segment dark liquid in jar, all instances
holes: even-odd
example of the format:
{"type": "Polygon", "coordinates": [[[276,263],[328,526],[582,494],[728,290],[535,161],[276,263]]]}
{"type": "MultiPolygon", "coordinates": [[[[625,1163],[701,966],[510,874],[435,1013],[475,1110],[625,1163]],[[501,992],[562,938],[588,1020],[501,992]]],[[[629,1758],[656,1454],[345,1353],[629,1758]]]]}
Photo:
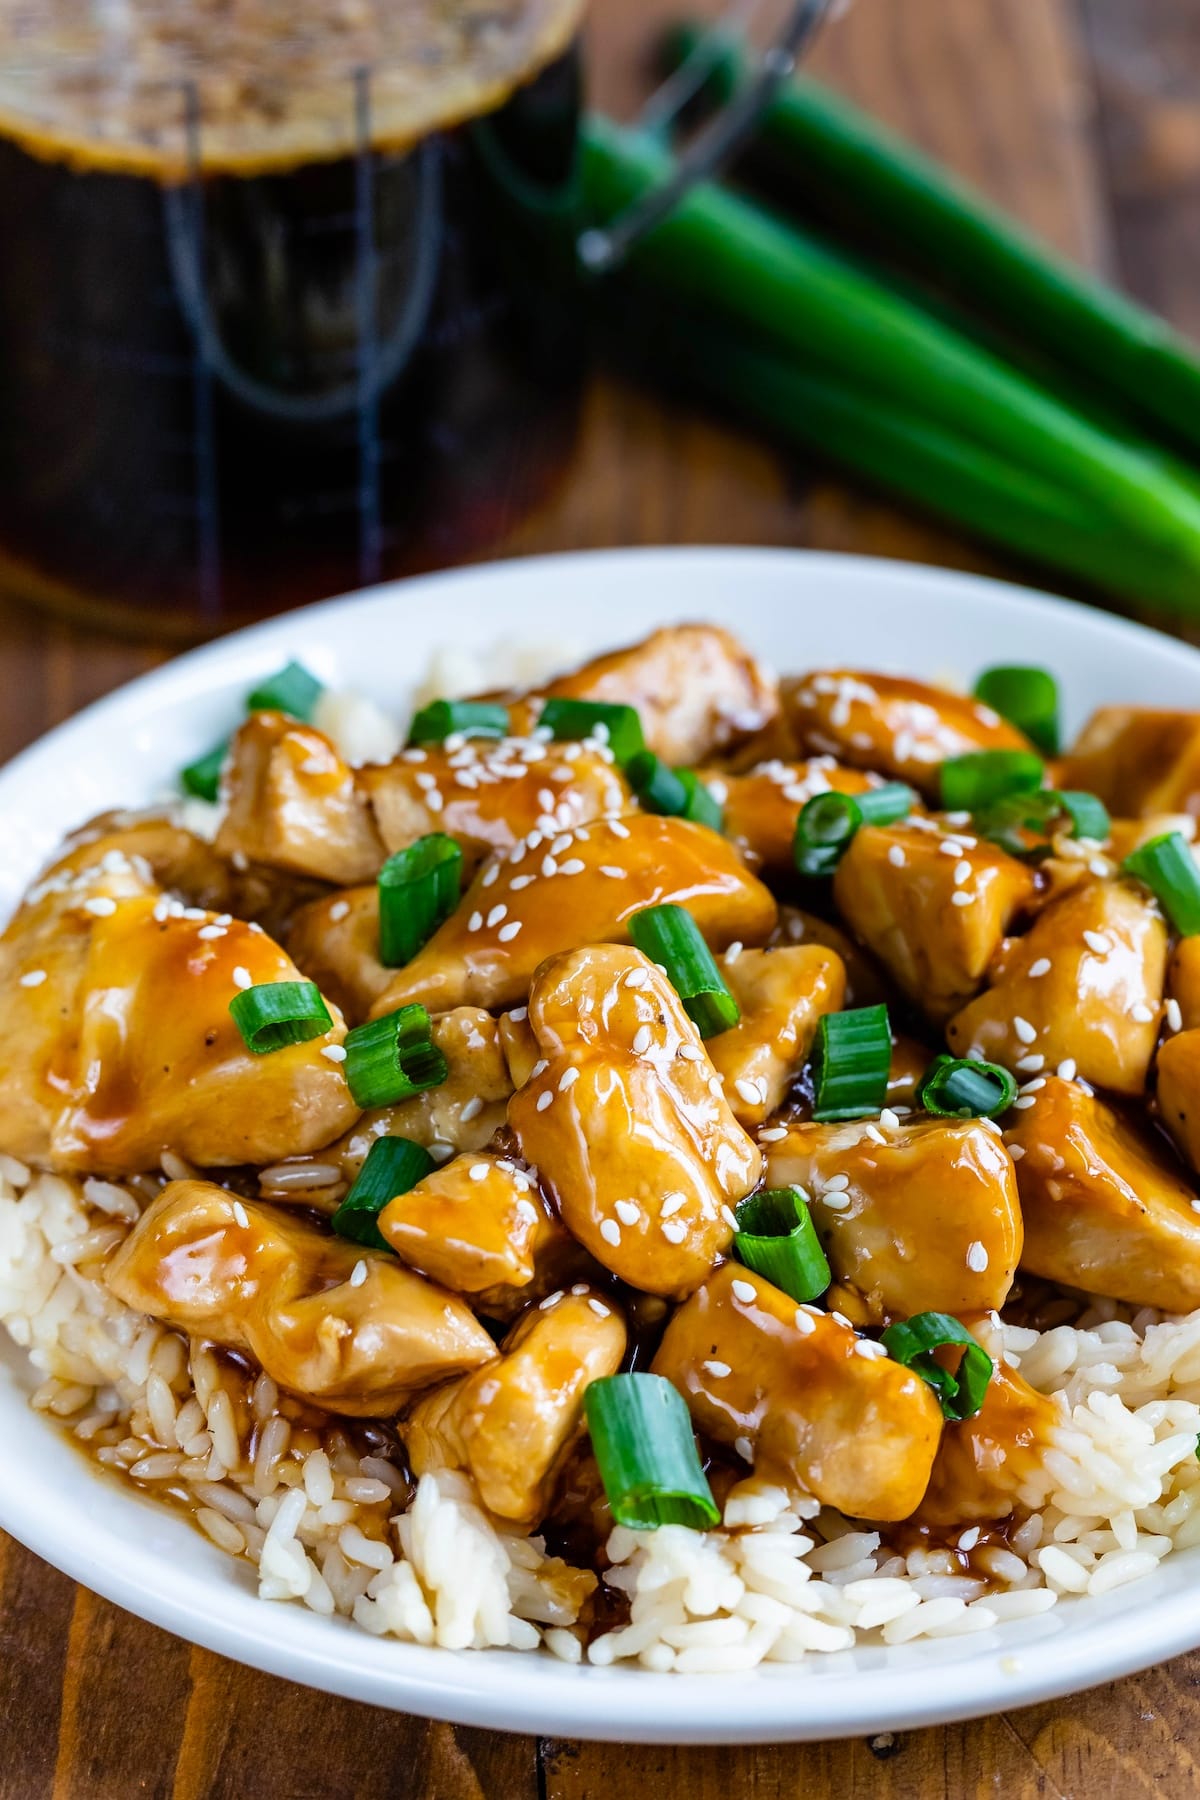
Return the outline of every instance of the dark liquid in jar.
{"type": "MultiPolygon", "coordinates": [[[[372,146],[370,72],[346,77],[360,139],[352,154],[246,175],[194,167],[177,180],[95,166],[87,154],[39,154],[0,131],[0,582],[15,595],[179,635],[199,634],[382,577],[453,560],[494,542],[551,483],[571,445],[582,353],[559,229],[569,210],[579,98],[577,56],[572,49],[539,70],[490,113],[396,150],[372,146]]],[[[195,151],[203,127],[183,117],[180,140],[195,151]]]]}

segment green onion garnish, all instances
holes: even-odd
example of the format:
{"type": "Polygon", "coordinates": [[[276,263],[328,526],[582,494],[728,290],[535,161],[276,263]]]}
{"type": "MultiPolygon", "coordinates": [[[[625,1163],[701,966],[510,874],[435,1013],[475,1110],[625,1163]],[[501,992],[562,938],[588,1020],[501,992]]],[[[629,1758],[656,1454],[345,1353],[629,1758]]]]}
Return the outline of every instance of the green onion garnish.
{"type": "Polygon", "coordinates": [[[220,775],[229,746],[227,740],[181,770],[180,781],[185,792],[208,802],[215,802],[219,795],[220,775]]]}
{"type": "Polygon", "coordinates": [[[1045,669],[1034,666],[1000,665],[984,670],[975,683],[974,696],[1020,730],[1046,755],[1057,755],[1060,745],[1058,686],[1054,677],[1045,669]]]}
{"type": "Polygon", "coordinates": [[[353,1184],[329,1221],[335,1233],[371,1248],[388,1250],[392,1248],[379,1230],[377,1222],[380,1213],[392,1199],[410,1190],[437,1166],[425,1148],[403,1137],[381,1137],[372,1144],[353,1184]]]}
{"type": "Polygon", "coordinates": [[[834,790],[816,795],[805,804],[798,817],[793,842],[793,857],[798,872],[810,878],[831,875],[861,824],[884,825],[906,817],[917,799],[914,791],[903,783],[888,783],[852,796],[834,790]]]}
{"type": "Polygon", "coordinates": [[[677,1389],[663,1377],[638,1371],[593,1380],[584,1393],[584,1408],[595,1456],[614,1521],[628,1528],[645,1531],[673,1523],[700,1530],[717,1524],[721,1517],[699,1459],[687,1405],[677,1389]]]}
{"type": "Polygon", "coordinates": [[[734,1255],[744,1265],[756,1271],[799,1303],[811,1302],[825,1292],[832,1280],[829,1264],[818,1239],[804,1193],[794,1186],[780,1189],[766,1189],[743,1200],[735,1210],[738,1227],[733,1244],[734,1255]]]}
{"type": "Polygon", "coordinates": [[[963,1118],[978,1117],[995,1118],[1010,1106],[1017,1095],[1017,1083],[1008,1070],[996,1064],[972,1059],[956,1059],[943,1052],[930,1064],[917,1089],[917,1104],[927,1112],[939,1116],[963,1118]]]}
{"type": "Polygon", "coordinates": [[[554,740],[576,742],[596,737],[610,748],[618,766],[623,768],[632,757],[646,748],[640,719],[635,707],[623,704],[599,702],[580,699],[555,697],[546,701],[537,721],[538,727],[549,729],[554,740]]]}
{"type": "Polygon", "coordinates": [[[942,805],[946,810],[973,812],[1010,794],[1040,789],[1044,774],[1044,763],[1032,752],[1017,750],[994,750],[968,753],[945,761],[940,769],[940,788],[942,805]]]}
{"type": "Polygon", "coordinates": [[[691,770],[672,768],[652,752],[643,750],[631,757],[624,771],[643,808],[657,814],[689,819],[719,831],[722,824],[722,810],[708,789],[691,770]]]}
{"type": "Polygon", "coordinates": [[[332,1029],[332,1018],[318,988],[309,981],[290,981],[256,985],[238,992],[229,1003],[229,1010],[248,1050],[257,1055],[267,1054],[291,1045],[309,1040],[332,1029]]]}
{"type": "Polygon", "coordinates": [[[443,1054],[432,1041],[432,1024],[427,1010],[419,1004],[411,1004],[353,1029],[345,1038],[345,1076],[354,1102],[364,1110],[391,1105],[441,1084],[448,1078],[448,1065],[443,1054]]]}
{"type": "Polygon", "coordinates": [[[912,1370],[934,1389],[945,1417],[956,1422],[972,1417],[981,1409],[994,1368],[993,1360],[956,1318],[941,1313],[927,1312],[887,1327],[881,1334],[881,1341],[893,1360],[912,1370]],[[952,1373],[935,1360],[931,1352],[943,1345],[963,1345],[964,1352],[956,1372],[952,1373]]]}
{"type": "Polygon", "coordinates": [[[636,947],[651,961],[663,966],[684,1007],[704,1039],[736,1026],[741,1016],[738,1004],[722,977],[697,924],[681,906],[666,904],[636,911],[629,920],[630,935],[636,947]]]}
{"type": "Polygon", "coordinates": [[[387,858],[378,875],[380,961],[387,967],[401,967],[410,961],[457,906],[460,895],[463,856],[461,846],[446,834],[434,833],[419,839],[387,858]]]}
{"type": "Polygon", "coordinates": [[[267,679],[250,692],[246,701],[246,711],[277,710],[302,721],[311,720],[316,703],[323,691],[323,684],[299,663],[293,661],[273,676],[267,679]]]}
{"type": "Polygon", "coordinates": [[[818,1121],[853,1119],[880,1112],[885,1104],[892,1049],[887,1007],[882,1004],[824,1015],[819,1023],[813,1054],[814,1098],[813,1118],[818,1121]]]}
{"type": "Polygon", "coordinates": [[[1102,842],[1109,836],[1111,825],[1107,810],[1097,796],[1081,791],[1041,789],[1030,792],[1009,794],[980,808],[972,817],[977,833],[1017,857],[1041,857],[1049,852],[1051,836],[1065,828],[1068,835],[1102,842]]]}
{"type": "Polygon", "coordinates": [[[500,704],[474,701],[438,699],[421,708],[414,716],[409,729],[408,742],[410,746],[443,741],[454,733],[467,737],[504,738],[509,728],[508,708],[500,704]]]}
{"type": "Polygon", "coordinates": [[[1200,875],[1188,843],[1178,831],[1153,838],[1130,853],[1122,864],[1123,871],[1138,878],[1149,887],[1161,904],[1175,930],[1183,937],[1200,933],[1200,875]]]}

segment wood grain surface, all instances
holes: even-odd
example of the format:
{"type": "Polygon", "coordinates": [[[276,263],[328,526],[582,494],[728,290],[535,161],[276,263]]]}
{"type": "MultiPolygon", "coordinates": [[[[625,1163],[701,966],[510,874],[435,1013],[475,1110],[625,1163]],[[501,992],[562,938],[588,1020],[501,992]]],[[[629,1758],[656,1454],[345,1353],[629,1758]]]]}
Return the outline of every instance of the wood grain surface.
{"type": "MultiPolygon", "coordinates": [[[[135,1795],[190,1800],[632,1800],[651,1791],[662,1800],[789,1800],[983,1796],[1115,1800],[1200,1792],[1200,1653],[1087,1695],[947,1729],[800,1747],[674,1750],[542,1741],[433,1725],[323,1696],[243,1669],[146,1626],[82,1590],[0,1535],[0,1800],[124,1800],[135,1795]]],[[[816,60],[822,73],[976,182],[1068,254],[1101,268],[1200,336],[1200,11],[1195,0],[858,0],[827,33],[816,60]]],[[[578,449],[553,502],[512,528],[502,552],[668,541],[764,542],[841,548],[1024,575],[949,535],[730,430],[598,376],[590,387],[578,449]]],[[[109,639],[0,605],[0,754],[8,755],[88,701],[160,660],[157,649],[109,639]]],[[[593,84],[606,105],[630,106],[644,81],[643,56],[652,20],[684,10],[679,0],[594,0],[591,30],[593,84]]]]}

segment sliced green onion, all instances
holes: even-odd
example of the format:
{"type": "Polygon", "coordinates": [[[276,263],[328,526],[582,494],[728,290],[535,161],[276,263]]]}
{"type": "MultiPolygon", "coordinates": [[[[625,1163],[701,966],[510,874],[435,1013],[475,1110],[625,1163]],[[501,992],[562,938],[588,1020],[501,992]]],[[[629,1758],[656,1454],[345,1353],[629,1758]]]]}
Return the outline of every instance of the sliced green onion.
{"type": "Polygon", "coordinates": [[[856,797],[834,791],[816,795],[804,805],[797,819],[793,842],[793,859],[799,874],[812,878],[831,876],[863,821],[863,813],[856,797]]]}
{"type": "Polygon", "coordinates": [[[391,1105],[442,1084],[447,1078],[449,1068],[443,1054],[432,1041],[432,1024],[427,1010],[419,1004],[411,1004],[353,1029],[345,1038],[345,1076],[354,1102],[364,1110],[391,1105]]]}
{"type": "Polygon", "coordinates": [[[1183,937],[1200,933],[1200,876],[1189,845],[1180,832],[1173,832],[1155,837],[1131,852],[1122,863],[1123,871],[1138,878],[1149,887],[1161,904],[1175,930],[1183,937]]]}
{"type": "Polygon", "coordinates": [[[442,742],[454,733],[467,737],[505,737],[509,727],[508,708],[496,703],[438,699],[419,710],[414,716],[409,729],[408,745],[442,742]]]}
{"type": "Polygon", "coordinates": [[[703,1039],[712,1037],[739,1023],[740,1011],[736,1000],[728,988],[699,929],[692,917],[680,906],[667,904],[639,910],[630,917],[629,928],[634,945],[651,961],[662,966],[703,1039]]]}
{"type": "Polygon", "coordinates": [[[460,845],[446,834],[434,833],[421,838],[386,859],[378,875],[380,961],[387,967],[401,967],[410,961],[457,906],[460,896],[463,857],[460,845]]]}
{"type": "Polygon", "coordinates": [[[216,802],[219,796],[220,775],[229,747],[227,740],[182,769],[179,781],[186,793],[209,802],[216,802]]]}
{"type": "Polygon", "coordinates": [[[229,1010],[248,1050],[257,1055],[267,1054],[291,1045],[309,1040],[332,1030],[332,1018],[318,988],[312,982],[298,981],[256,985],[238,992],[229,1003],[229,1010]]]}
{"type": "Polygon", "coordinates": [[[598,738],[610,747],[617,765],[623,768],[629,759],[646,748],[639,714],[633,706],[554,696],[545,702],[537,722],[539,728],[549,728],[553,739],[560,741],[581,742],[589,738],[598,738]]]}
{"type": "Polygon", "coordinates": [[[378,1229],[378,1216],[391,1200],[409,1191],[434,1170],[436,1165],[426,1149],[412,1141],[401,1137],[381,1137],[372,1144],[357,1177],[329,1222],[335,1234],[372,1248],[388,1250],[392,1248],[378,1229]]]}
{"type": "Polygon", "coordinates": [[[294,661],[251,691],[246,702],[246,711],[276,710],[303,721],[311,720],[316,703],[323,691],[323,684],[299,663],[294,661]]]}
{"type": "Polygon", "coordinates": [[[813,1054],[814,1092],[813,1118],[818,1121],[853,1119],[881,1112],[886,1100],[892,1046],[887,1007],[882,1004],[824,1015],[819,1023],[813,1054]]]}
{"type": "Polygon", "coordinates": [[[945,1417],[956,1422],[972,1417],[981,1409],[994,1369],[993,1360],[956,1318],[941,1313],[927,1312],[887,1327],[881,1334],[881,1341],[893,1360],[912,1370],[934,1389],[945,1417]],[[963,1345],[964,1352],[956,1372],[952,1373],[935,1360],[932,1352],[943,1345],[963,1345]]]}
{"type": "Polygon", "coordinates": [[[637,1372],[601,1378],[590,1383],[584,1394],[584,1408],[593,1449],[613,1518],[619,1526],[648,1531],[672,1523],[702,1530],[716,1525],[721,1517],[699,1459],[687,1404],[672,1382],[654,1374],[637,1372]]]}
{"type": "Polygon", "coordinates": [[[963,1118],[978,1117],[995,1118],[1010,1106],[1018,1094],[1016,1081],[1008,1070],[996,1064],[972,1059],[956,1059],[943,1052],[930,1064],[917,1089],[917,1104],[927,1112],[940,1116],[963,1118]]]}
{"type": "Polygon", "coordinates": [[[809,877],[831,876],[861,824],[884,825],[907,816],[916,800],[915,792],[904,783],[888,783],[854,795],[830,791],[815,796],[806,803],[798,817],[793,842],[793,858],[798,872],[809,877]]]}
{"type": "Polygon", "coordinates": [[[832,1278],[829,1264],[818,1238],[804,1193],[794,1186],[780,1189],[766,1189],[743,1200],[735,1210],[738,1228],[732,1245],[735,1258],[757,1272],[799,1303],[815,1301],[829,1287],[832,1278]]]}
{"type": "Polygon", "coordinates": [[[1008,795],[1036,790],[1042,785],[1045,764],[1032,752],[1017,750],[995,750],[968,753],[948,760],[941,765],[940,776],[941,802],[946,811],[974,811],[1008,795]]]}
{"type": "Polygon", "coordinates": [[[1103,842],[1110,835],[1111,823],[1106,809],[1096,796],[1084,792],[1041,789],[1032,792],[1008,794],[978,809],[972,816],[977,833],[1017,857],[1043,856],[1050,853],[1052,837],[1065,828],[1069,835],[1103,842]]]}
{"type": "Polygon", "coordinates": [[[1108,839],[1111,833],[1111,821],[1107,809],[1097,796],[1087,792],[1075,790],[1050,790],[1060,808],[1071,820],[1073,837],[1102,843],[1108,839]]]}
{"type": "Polygon", "coordinates": [[[974,696],[1020,730],[1046,755],[1057,755],[1060,745],[1059,700],[1057,681],[1047,670],[1035,666],[999,665],[984,670],[976,681],[974,696]]]}
{"type": "Polygon", "coordinates": [[[625,766],[624,772],[644,809],[660,815],[686,818],[720,831],[723,811],[706,786],[691,769],[674,769],[650,751],[642,750],[633,755],[625,766]]]}

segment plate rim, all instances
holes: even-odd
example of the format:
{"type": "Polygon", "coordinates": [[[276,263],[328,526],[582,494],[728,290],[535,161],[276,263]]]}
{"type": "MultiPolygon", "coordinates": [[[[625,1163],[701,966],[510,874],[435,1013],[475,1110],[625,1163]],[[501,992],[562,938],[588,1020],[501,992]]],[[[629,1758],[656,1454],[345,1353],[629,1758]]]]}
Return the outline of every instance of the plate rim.
{"type": "MultiPolygon", "coordinates": [[[[25,1472],[0,1466],[0,1525],[51,1565],[127,1610],[192,1642],[275,1675],[371,1703],[464,1724],[544,1735],[652,1743],[725,1743],[812,1740],[947,1723],[1062,1696],[1133,1672],[1200,1644],[1200,1610],[1188,1603],[1188,1582],[1128,1615],[1119,1598],[1139,1584],[1102,1599],[1061,1602],[1046,1616],[1056,1627],[1030,1642],[1014,1627],[977,1636],[998,1639],[991,1690],[982,1682],[987,1660],[974,1655],[922,1671],[918,1655],[873,1676],[808,1663],[733,1676],[654,1676],[638,1667],[578,1668],[513,1652],[452,1652],[378,1640],[297,1609],[268,1606],[235,1581],[227,1599],[206,1608],[196,1598],[207,1583],[188,1571],[180,1598],[155,1584],[158,1551],[137,1546],[124,1567],[101,1563],[85,1541],[65,1534],[61,1496],[40,1494],[25,1472]],[[329,1638],[329,1647],[308,1648],[314,1626],[329,1638]],[[796,1689],[804,1684],[809,1702],[795,1717],[796,1689]],[[374,1670],[362,1667],[367,1648],[379,1659],[374,1670]],[[1085,1624],[1073,1624],[1076,1606],[1088,1608],[1085,1624]],[[846,1689],[852,1679],[862,1689],[852,1700],[846,1689]],[[361,1654],[339,1654],[338,1641],[361,1654]]],[[[933,587],[946,596],[985,593],[1031,623],[1049,610],[1075,621],[1117,655],[1130,642],[1167,651],[1200,677],[1200,650],[1137,622],[997,577],[888,558],[784,547],[667,545],[559,552],[480,563],[373,585],[232,632],[136,677],[45,733],[0,769],[0,806],[42,758],[62,756],[141,696],[169,699],[175,689],[221,702],[241,666],[262,646],[292,635],[297,641],[403,598],[410,604],[428,590],[468,589],[530,573],[538,579],[569,574],[585,560],[627,575],[631,567],[724,563],[752,577],[755,566],[785,565],[813,582],[834,569],[917,600],[933,587]]],[[[126,1492],[121,1501],[160,1515],[158,1504],[126,1492]]],[[[685,608],[654,610],[647,624],[688,615],[685,608]]],[[[63,1432],[48,1424],[45,1430],[77,1459],[63,1432]]],[[[213,1565],[229,1571],[236,1565],[213,1549],[213,1565]]]]}

